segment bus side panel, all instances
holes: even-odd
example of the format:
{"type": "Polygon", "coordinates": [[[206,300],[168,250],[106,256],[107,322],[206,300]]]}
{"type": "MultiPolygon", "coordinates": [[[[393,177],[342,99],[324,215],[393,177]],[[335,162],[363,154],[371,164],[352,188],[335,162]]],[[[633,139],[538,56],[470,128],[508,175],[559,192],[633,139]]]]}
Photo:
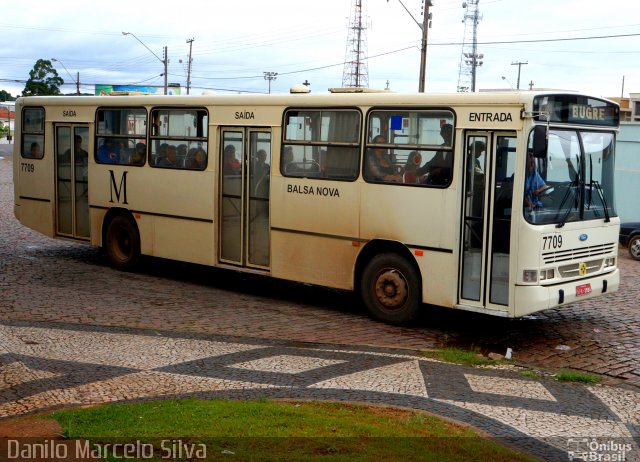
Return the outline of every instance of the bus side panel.
{"type": "Polygon", "coordinates": [[[55,235],[55,228],[53,207],[54,207],[53,149],[52,142],[52,131],[47,124],[46,135],[47,144],[44,149],[44,155],[42,159],[23,158],[20,153],[21,139],[16,136],[14,151],[14,186],[16,206],[15,214],[17,219],[25,226],[50,237],[55,235]]]}
{"type": "Polygon", "coordinates": [[[365,184],[363,188],[361,211],[362,238],[367,240],[382,239],[401,242],[411,249],[423,250],[423,256],[415,256],[421,270],[423,283],[423,302],[444,306],[453,306],[456,288],[456,261],[454,255],[456,228],[455,214],[456,206],[456,192],[453,188],[442,189],[387,185],[365,184]]]}
{"type": "Polygon", "coordinates": [[[274,277],[347,290],[353,290],[353,271],[357,255],[360,248],[352,245],[352,241],[348,240],[279,231],[272,231],[272,255],[273,269],[271,273],[274,277]]]}
{"type": "Polygon", "coordinates": [[[338,288],[352,289],[355,260],[359,249],[351,243],[359,237],[359,226],[358,213],[360,184],[352,182],[324,181],[294,178],[284,178],[275,173],[271,181],[272,275],[279,278],[294,280],[338,288]]]}
{"type": "Polygon", "coordinates": [[[114,165],[94,165],[90,175],[90,193],[91,205],[100,207],[92,210],[92,243],[97,244],[100,240],[106,208],[116,207],[128,210],[134,214],[140,234],[142,254],[202,264],[213,265],[215,261],[214,241],[213,198],[214,185],[211,173],[206,171],[190,171],[114,165]]]}

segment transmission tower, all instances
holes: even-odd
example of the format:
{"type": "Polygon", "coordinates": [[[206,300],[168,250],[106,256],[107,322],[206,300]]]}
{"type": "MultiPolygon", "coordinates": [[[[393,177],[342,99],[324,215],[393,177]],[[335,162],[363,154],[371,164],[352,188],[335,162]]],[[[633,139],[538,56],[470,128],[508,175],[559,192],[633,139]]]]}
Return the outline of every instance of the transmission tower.
{"type": "Polygon", "coordinates": [[[344,66],[342,84],[343,87],[368,87],[369,83],[368,74],[368,67],[363,57],[367,55],[366,32],[366,26],[363,22],[363,17],[362,6],[363,0],[354,0],[353,7],[348,28],[348,33],[344,66]]]}
{"type": "Polygon", "coordinates": [[[459,92],[475,92],[476,88],[476,69],[483,64],[484,55],[477,52],[477,27],[482,17],[477,6],[480,0],[466,0],[462,5],[465,10],[464,19],[464,35],[460,62],[459,67],[459,76],[457,90],[459,92]]]}

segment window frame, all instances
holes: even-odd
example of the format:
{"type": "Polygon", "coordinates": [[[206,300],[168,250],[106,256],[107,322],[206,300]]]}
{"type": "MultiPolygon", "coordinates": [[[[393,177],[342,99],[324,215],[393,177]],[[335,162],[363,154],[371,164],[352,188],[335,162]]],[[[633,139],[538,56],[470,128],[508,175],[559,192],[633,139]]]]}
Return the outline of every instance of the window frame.
{"type": "Polygon", "coordinates": [[[288,107],[283,111],[281,143],[279,165],[279,171],[282,176],[288,178],[292,178],[331,181],[354,182],[359,178],[361,158],[364,121],[362,110],[358,107],[352,106],[335,106],[320,107],[314,106],[312,107],[288,107]],[[357,162],[351,176],[347,177],[334,177],[323,175],[321,171],[316,175],[298,175],[286,172],[284,168],[284,150],[290,146],[296,146],[324,148],[327,152],[329,147],[355,149],[357,162]],[[353,113],[357,114],[358,132],[353,142],[335,141],[307,140],[295,140],[287,139],[288,115],[293,112],[318,112],[321,117],[323,112],[338,112],[353,113]]]}
{"type": "MultiPolygon", "coordinates": [[[[148,135],[147,152],[150,166],[154,168],[174,170],[197,171],[203,171],[207,169],[209,165],[210,155],[209,130],[209,112],[207,108],[203,106],[154,106],[149,111],[148,135]],[[206,156],[206,161],[204,167],[200,168],[188,168],[184,165],[180,166],[163,166],[157,164],[158,160],[157,158],[152,162],[151,160],[153,151],[152,147],[152,143],[157,142],[165,144],[169,141],[184,141],[187,146],[187,151],[185,154],[187,157],[190,150],[188,147],[190,143],[199,143],[199,148],[204,149],[206,156]],[[206,130],[205,136],[193,136],[189,137],[185,136],[165,135],[155,134],[159,131],[155,121],[155,114],[162,111],[172,112],[173,111],[186,112],[193,111],[197,113],[203,113],[202,122],[202,128],[206,130]],[[206,117],[206,123],[203,122],[206,117]]],[[[176,150],[180,144],[175,144],[176,150]]],[[[184,161],[188,160],[185,157],[184,161]]]]}
{"type": "Polygon", "coordinates": [[[20,149],[22,159],[40,160],[44,158],[45,150],[45,138],[46,112],[44,106],[23,106],[21,113],[21,125],[20,142],[21,144],[20,149]],[[40,131],[30,131],[26,130],[25,118],[27,111],[40,110],[42,115],[40,131]],[[39,137],[41,150],[39,157],[33,157],[29,155],[31,153],[25,150],[25,137],[39,137]]]}
{"type": "MultiPolygon", "coordinates": [[[[121,165],[135,167],[142,167],[147,163],[148,157],[148,141],[149,113],[146,107],[142,106],[101,106],[96,109],[95,115],[94,158],[95,164],[106,165],[121,165]],[[138,140],[144,138],[146,147],[144,159],[142,163],[121,162],[101,162],[98,156],[100,145],[99,147],[99,140],[109,138],[116,140],[138,140]],[[128,111],[140,110],[144,111],[145,117],[145,127],[144,134],[105,134],[100,132],[100,123],[99,114],[103,111],[128,111]]],[[[134,144],[132,149],[136,149],[134,144]]]]}
{"type": "MultiPolygon", "coordinates": [[[[456,159],[456,138],[457,114],[453,108],[436,106],[435,107],[413,106],[404,107],[400,106],[373,106],[367,111],[366,118],[366,137],[363,144],[362,165],[361,173],[364,181],[371,184],[381,184],[397,186],[444,189],[449,188],[453,182],[456,159]],[[444,151],[451,155],[451,174],[449,180],[446,184],[410,183],[391,181],[382,181],[369,178],[366,171],[369,151],[377,148],[392,150],[408,151],[410,156],[411,151],[417,151],[423,156],[425,152],[434,154],[431,159],[440,151],[444,151]],[[446,113],[450,114],[452,129],[451,142],[449,146],[441,144],[425,144],[373,143],[373,140],[379,135],[388,136],[382,133],[372,134],[372,116],[377,112],[398,113],[396,114],[415,112],[440,114],[444,115],[446,113]]],[[[426,165],[429,161],[428,159],[422,166],[426,165]]]]}

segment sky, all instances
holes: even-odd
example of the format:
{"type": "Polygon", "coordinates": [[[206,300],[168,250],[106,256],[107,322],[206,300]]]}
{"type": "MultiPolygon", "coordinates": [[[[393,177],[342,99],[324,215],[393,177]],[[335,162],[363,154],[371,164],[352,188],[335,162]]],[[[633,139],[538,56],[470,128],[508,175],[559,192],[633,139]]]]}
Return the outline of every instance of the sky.
{"type": "MultiPolygon", "coordinates": [[[[186,40],[192,39],[192,63],[191,94],[210,92],[228,94],[241,92],[268,93],[269,84],[263,73],[278,73],[271,82],[271,93],[286,93],[294,85],[307,81],[312,92],[324,93],[331,87],[341,87],[348,46],[349,25],[356,0],[245,0],[169,1],[140,2],[117,0],[106,2],[32,0],[28,2],[3,1],[0,23],[0,88],[18,97],[37,59],[58,59],[53,65],[64,80],[62,93],[73,93],[78,72],[82,92],[93,93],[95,84],[142,85],[163,86],[163,48],[167,46],[169,63],[168,81],[186,87],[189,46],[186,40]]],[[[640,9],[636,0],[610,0],[606,2],[589,0],[479,0],[480,19],[477,25],[478,53],[484,55],[476,74],[476,90],[517,88],[520,68],[520,88],[576,90],[596,96],[613,97],[640,92],[640,9]]],[[[362,0],[363,12],[364,62],[368,71],[369,87],[400,92],[418,91],[421,37],[421,0],[362,0]]],[[[427,34],[426,92],[456,92],[459,81],[459,69],[465,36],[471,42],[471,22],[465,31],[463,0],[431,0],[432,25],[427,34]]]]}

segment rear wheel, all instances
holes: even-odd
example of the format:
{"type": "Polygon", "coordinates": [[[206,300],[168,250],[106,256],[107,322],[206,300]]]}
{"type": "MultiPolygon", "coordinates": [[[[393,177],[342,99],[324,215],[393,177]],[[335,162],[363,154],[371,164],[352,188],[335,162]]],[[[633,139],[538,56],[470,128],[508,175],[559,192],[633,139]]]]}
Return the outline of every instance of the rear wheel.
{"type": "Polygon", "coordinates": [[[112,266],[118,269],[125,270],[134,270],[139,261],[140,255],[140,236],[136,225],[131,219],[123,215],[116,215],[109,223],[105,235],[105,247],[108,258],[112,266]]]}
{"type": "Polygon", "coordinates": [[[360,291],[362,299],[371,316],[382,321],[395,324],[405,324],[416,318],[421,304],[420,278],[416,269],[405,258],[393,253],[379,254],[371,260],[365,268],[362,275],[360,291]]]}
{"type": "Polygon", "coordinates": [[[637,235],[632,237],[629,241],[628,246],[628,250],[631,257],[636,260],[640,260],[640,235],[637,235]]]}

